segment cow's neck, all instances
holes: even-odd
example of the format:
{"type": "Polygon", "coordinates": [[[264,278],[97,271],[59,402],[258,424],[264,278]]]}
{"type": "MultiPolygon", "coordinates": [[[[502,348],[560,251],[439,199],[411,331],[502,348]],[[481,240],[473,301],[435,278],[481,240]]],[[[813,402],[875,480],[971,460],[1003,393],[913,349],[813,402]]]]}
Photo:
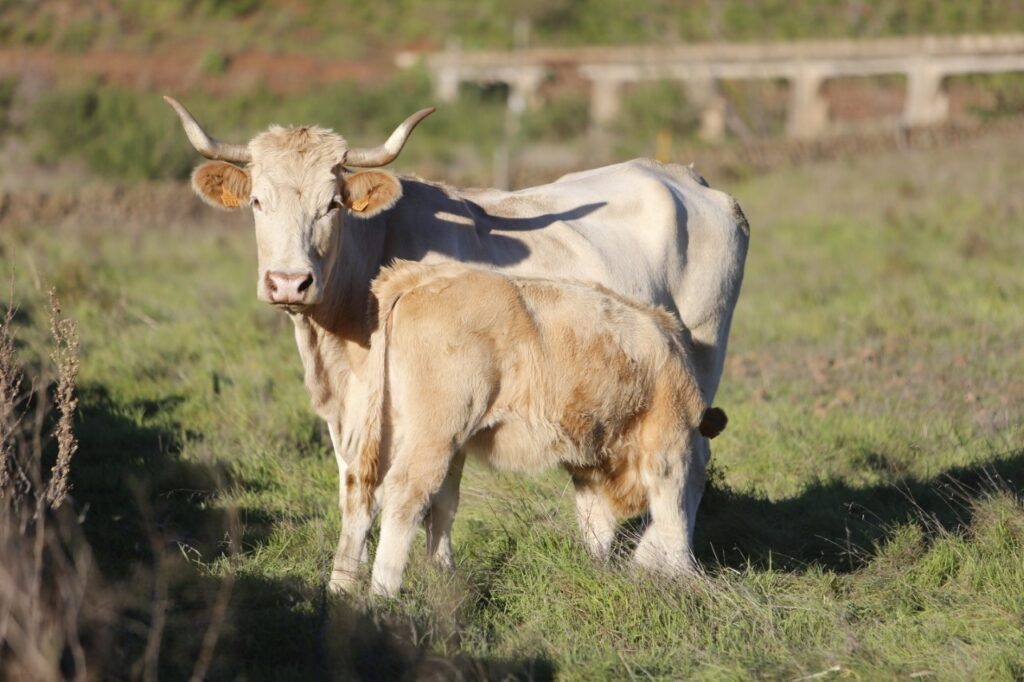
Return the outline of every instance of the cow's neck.
{"type": "Polygon", "coordinates": [[[325,282],[323,301],[305,314],[293,315],[297,346],[303,362],[306,385],[310,392],[314,409],[327,421],[341,420],[344,409],[344,397],[351,374],[361,375],[368,351],[372,323],[376,319],[371,310],[370,286],[382,263],[385,226],[382,221],[349,219],[346,225],[338,225],[339,237],[335,244],[337,251],[329,280],[325,282]]]}

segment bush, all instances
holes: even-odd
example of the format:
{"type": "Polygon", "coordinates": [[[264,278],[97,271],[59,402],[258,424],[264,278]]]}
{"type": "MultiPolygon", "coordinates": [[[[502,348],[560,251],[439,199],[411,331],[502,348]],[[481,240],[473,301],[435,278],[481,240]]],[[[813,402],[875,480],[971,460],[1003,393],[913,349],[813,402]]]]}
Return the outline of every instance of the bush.
{"type": "Polygon", "coordinates": [[[37,103],[30,126],[38,139],[37,156],[43,162],[55,162],[67,156],[79,157],[94,171],[102,176],[131,180],[187,176],[194,160],[192,152],[180,144],[180,136],[172,133],[176,121],[167,116],[167,107],[158,97],[141,95],[123,90],[91,87],[81,87],[49,94],[37,103]]]}

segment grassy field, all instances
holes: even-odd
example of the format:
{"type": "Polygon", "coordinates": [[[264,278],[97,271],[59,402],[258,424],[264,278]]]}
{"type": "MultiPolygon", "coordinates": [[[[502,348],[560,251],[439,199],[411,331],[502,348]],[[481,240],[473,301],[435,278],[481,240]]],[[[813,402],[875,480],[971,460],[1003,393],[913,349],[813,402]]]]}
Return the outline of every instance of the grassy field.
{"type": "Polygon", "coordinates": [[[109,595],[107,637],[94,636],[95,658],[111,677],[135,677],[158,611],[166,616],[157,660],[164,680],[187,677],[219,595],[232,591],[209,679],[283,680],[419,677],[558,679],[799,678],[824,671],[822,678],[1020,679],[1024,674],[1024,349],[1024,275],[1020,255],[1024,250],[1024,140],[1002,137],[952,149],[867,158],[779,172],[724,187],[740,199],[752,224],[752,246],[718,403],[730,412],[730,427],[714,445],[714,478],[699,517],[698,557],[708,575],[697,582],[669,583],[635,573],[621,562],[610,568],[592,565],[577,538],[569,482],[558,471],[537,479],[498,475],[471,464],[455,531],[458,574],[438,575],[416,553],[400,599],[383,603],[328,598],[324,588],[339,526],[336,471],[325,429],[310,412],[288,319],[256,301],[252,228],[204,219],[203,224],[41,225],[0,233],[5,276],[13,276],[22,356],[43,358],[47,284],[56,287],[82,332],[80,451],[73,464],[73,495],[109,595]]]}

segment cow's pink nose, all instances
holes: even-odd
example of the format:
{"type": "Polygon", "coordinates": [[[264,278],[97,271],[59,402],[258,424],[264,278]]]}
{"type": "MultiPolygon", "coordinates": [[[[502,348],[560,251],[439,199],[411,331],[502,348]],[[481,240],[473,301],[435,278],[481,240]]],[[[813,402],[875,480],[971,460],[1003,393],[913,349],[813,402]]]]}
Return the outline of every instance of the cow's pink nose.
{"type": "Polygon", "coordinates": [[[293,273],[276,271],[267,271],[265,281],[271,303],[290,304],[300,304],[304,303],[308,291],[313,283],[313,273],[293,273]]]}

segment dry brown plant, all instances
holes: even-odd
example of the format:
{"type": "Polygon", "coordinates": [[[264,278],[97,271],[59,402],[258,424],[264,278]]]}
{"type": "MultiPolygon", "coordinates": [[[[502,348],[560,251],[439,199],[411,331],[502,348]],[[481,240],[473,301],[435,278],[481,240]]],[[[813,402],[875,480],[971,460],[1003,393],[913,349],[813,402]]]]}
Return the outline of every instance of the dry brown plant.
{"type": "Polygon", "coordinates": [[[73,421],[78,402],[75,393],[79,368],[79,337],[76,323],[72,320],[61,317],[60,305],[55,290],[50,290],[50,324],[54,347],[51,357],[57,371],[57,384],[55,392],[55,404],[59,417],[54,432],[58,450],[56,461],[52,469],[47,491],[47,498],[52,508],[56,509],[64,503],[70,488],[70,467],[71,459],[79,447],[73,429],[73,421]]]}
{"type": "Polygon", "coordinates": [[[57,461],[48,479],[43,476],[44,444],[43,431],[51,408],[45,381],[36,380],[28,390],[25,373],[18,362],[13,334],[14,306],[10,304],[0,321],[0,522],[0,669],[8,679],[91,679],[87,671],[83,629],[102,634],[103,629],[92,626],[106,610],[100,602],[103,592],[95,589],[94,564],[78,520],[69,509],[61,509],[69,490],[71,460],[78,446],[73,430],[79,343],[75,322],[62,318],[56,295],[51,292],[51,323],[57,379],[53,402],[59,415],[53,433],[58,452],[57,461]]]}

